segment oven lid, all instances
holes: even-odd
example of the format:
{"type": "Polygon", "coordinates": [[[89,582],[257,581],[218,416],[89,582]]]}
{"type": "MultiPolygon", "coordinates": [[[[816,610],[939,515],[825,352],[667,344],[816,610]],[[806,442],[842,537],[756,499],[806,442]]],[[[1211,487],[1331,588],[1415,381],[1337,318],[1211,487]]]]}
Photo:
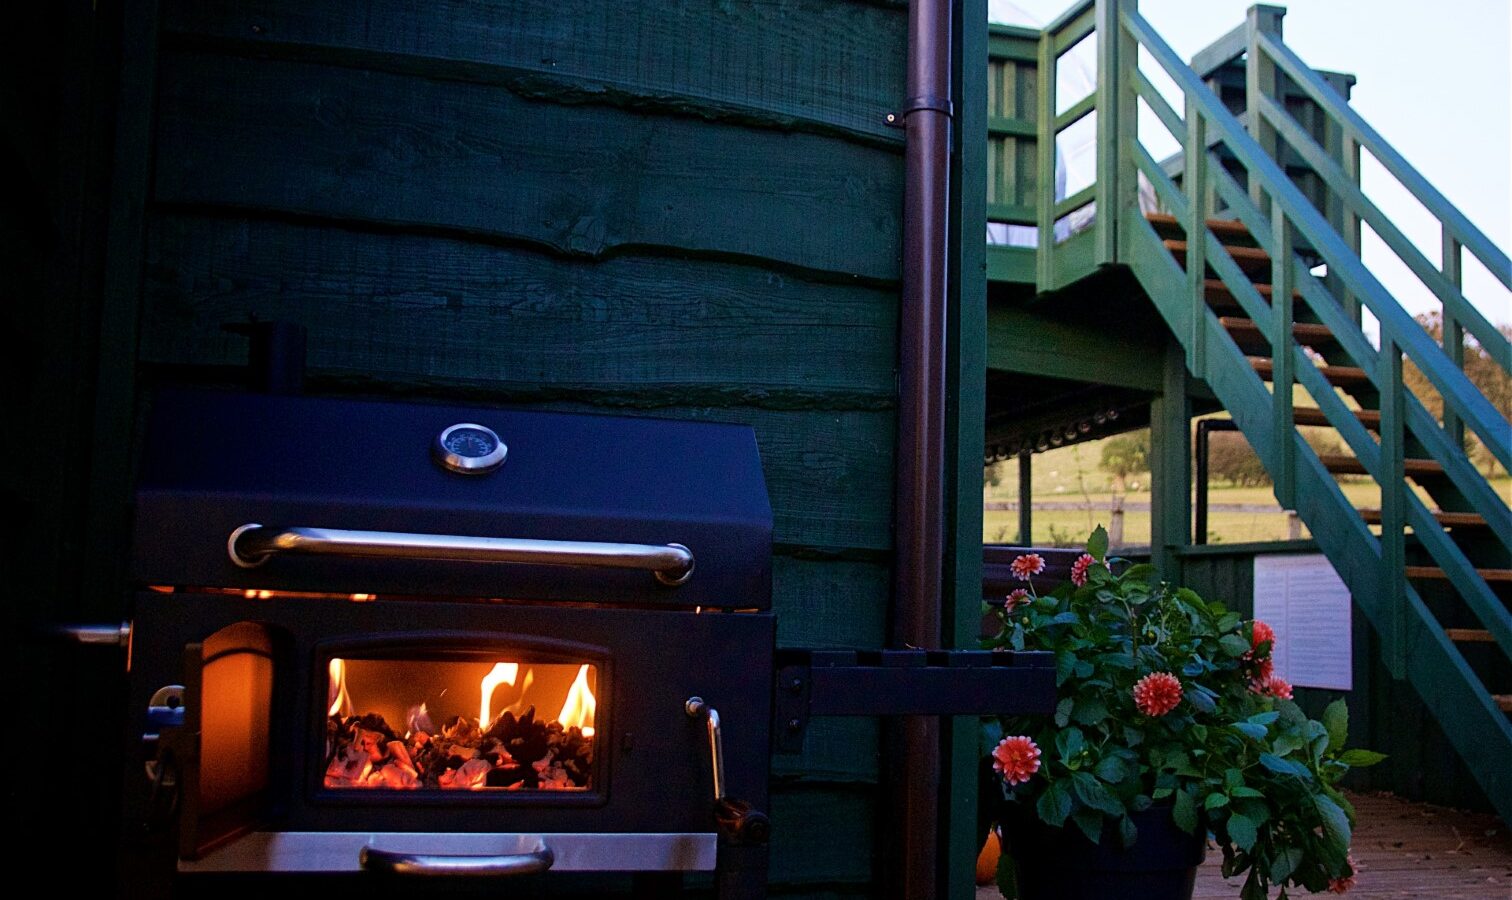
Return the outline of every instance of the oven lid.
{"type": "Polygon", "coordinates": [[[747,426],[671,420],[171,389],[154,397],[135,508],[133,574],[141,583],[334,593],[371,593],[727,608],[768,608],[770,601],[771,514],[753,431],[747,426]]]}

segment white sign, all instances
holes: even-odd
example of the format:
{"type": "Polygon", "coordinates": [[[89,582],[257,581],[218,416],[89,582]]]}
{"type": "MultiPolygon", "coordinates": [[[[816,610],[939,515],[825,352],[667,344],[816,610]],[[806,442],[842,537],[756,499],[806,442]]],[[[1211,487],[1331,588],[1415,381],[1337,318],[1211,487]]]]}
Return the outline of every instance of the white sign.
{"type": "Polygon", "coordinates": [[[1351,594],[1323,555],[1259,555],[1254,556],[1254,617],[1269,624],[1277,634],[1273,655],[1276,674],[1295,686],[1352,690],[1351,594]]]}

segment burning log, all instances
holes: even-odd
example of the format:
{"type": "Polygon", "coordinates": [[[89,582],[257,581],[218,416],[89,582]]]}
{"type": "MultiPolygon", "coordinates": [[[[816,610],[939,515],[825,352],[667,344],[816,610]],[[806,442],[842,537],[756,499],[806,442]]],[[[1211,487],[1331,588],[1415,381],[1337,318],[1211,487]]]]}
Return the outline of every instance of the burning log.
{"type": "Polygon", "coordinates": [[[438,732],[413,730],[401,739],[379,715],[349,716],[331,715],[327,725],[327,758],[323,784],[329,788],[431,789],[436,790],[584,790],[590,787],[594,736],[578,726],[564,727],[559,721],[539,721],[532,706],[517,717],[507,710],[485,729],[476,719],[458,716],[444,723],[438,732]]]}

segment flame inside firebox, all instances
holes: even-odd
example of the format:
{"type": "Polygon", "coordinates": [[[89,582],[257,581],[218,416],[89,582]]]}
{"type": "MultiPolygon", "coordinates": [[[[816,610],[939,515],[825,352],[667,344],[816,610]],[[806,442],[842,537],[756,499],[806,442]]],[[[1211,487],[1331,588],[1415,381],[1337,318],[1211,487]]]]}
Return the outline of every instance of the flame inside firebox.
{"type": "Polygon", "coordinates": [[[592,664],[513,661],[464,662],[436,660],[332,658],[328,666],[328,709],[324,783],[329,789],[374,788],[425,790],[585,790],[591,788],[597,669],[592,664]],[[554,720],[537,712],[560,709],[554,720]]]}

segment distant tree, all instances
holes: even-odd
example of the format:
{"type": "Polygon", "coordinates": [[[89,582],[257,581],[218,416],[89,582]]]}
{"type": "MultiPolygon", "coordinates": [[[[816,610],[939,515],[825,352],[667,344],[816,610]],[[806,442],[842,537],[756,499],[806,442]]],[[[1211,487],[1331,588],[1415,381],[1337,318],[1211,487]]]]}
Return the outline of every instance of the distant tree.
{"type": "Polygon", "coordinates": [[[1114,478],[1114,490],[1118,493],[1125,493],[1128,476],[1149,471],[1149,429],[1144,429],[1110,439],[1104,443],[1101,455],[1100,468],[1114,478]]]}
{"type": "MultiPolygon", "coordinates": [[[[1465,359],[1464,370],[1467,377],[1505,417],[1512,418],[1512,376],[1505,372],[1473,338],[1467,336],[1465,340],[1465,359]]],[[[1436,419],[1442,420],[1443,398],[1417,366],[1409,360],[1403,364],[1403,381],[1436,419]]],[[[1500,467],[1481,440],[1467,431],[1467,453],[1491,475],[1500,467]]],[[[1431,312],[1415,317],[1436,342],[1442,342],[1443,327],[1442,313],[1431,312]]],[[[1497,329],[1512,341],[1512,326],[1502,325],[1497,329]]]]}
{"type": "MultiPolygon", "coordinates": [[[[1242,434],[1235,431],[1215,431],[1209,435],[1209,477],[1214,480],[1221,480],[1235,486],[1246,487],[1271,484],[1271,476],[1242,434]]],[[[1314,451],[1320,455],[1338,455],[1346,452],[1339,440],[1330,433],[1309,428],[1304,430],[1304,436],[1314,451]]]]}

